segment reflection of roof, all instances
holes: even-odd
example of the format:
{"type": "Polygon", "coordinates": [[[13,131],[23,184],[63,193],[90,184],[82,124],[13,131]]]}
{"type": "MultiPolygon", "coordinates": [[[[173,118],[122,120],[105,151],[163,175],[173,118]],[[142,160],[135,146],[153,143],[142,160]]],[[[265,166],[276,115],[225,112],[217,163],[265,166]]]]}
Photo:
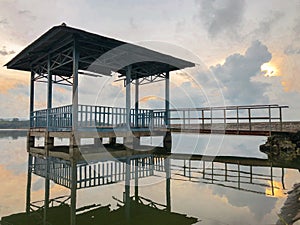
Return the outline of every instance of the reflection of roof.
{"type": "MultiPolygon", "coordinates": [[[[133,225],[136,224],[143,224],[148,225],[152,224],[163,225],[190,225],[195,223],[199,220],[197,218],[189,217],[186,215],[167,211],[151,207],[140,203],[136,203],[135,201],[130,201],[130,219],[129,224],[133,225]]],[[[126,206],[122,206],[115,210],[110,210],[109,206],[97,206],[90,210],[88,210],[76,216],[76,224],[80,225],[93,224],[111,225],[118,224],[122,224],[126,223],[126,206]]],[[[61,206],[53,207],[49,208],[48,219],[48,223],[55,225],[64,225],[69,224],[69,220],[70,210],[66,204],[61,206]]],[[[40,223],[42,218],[41,215],[44,215],[40,212],[32,212],[28,218],[25,213],[16,214],[2,218],[4,222],[15,225],[19,225],[24,224],[27,218],[30,224],[34,225],[40,223]]]]}
{"type": "MultiPolygon", "coordinates": [[[[62,52],[72,47],[75,38],[80,54],[79,70],[84,70],[92,68],[96,70],[95,72],[100,72],[104,74],[110,74],[111,71],[117,72],[124,76],[126,75],[126,66],[132,64],[132,78],[142,77],[159,74],[168,71],[172,71],[194,66],[193,63],[154,51],[135,45],[114,39],[87,32],[82,30],[61,25],[62,26],[55,26],[49,30],[22,51],[15,57],[11,61],[6,64],[7,68],[26,71],[31,71],[31,68],[37,65],[44,64],[48,58],[48,54],[54,55],[62,52]],[[95,64],[95,60],[96,60],[105,53],[107,57],[96,65],[95,64]]],[[[64,76],[71,76],[72,72],[72,60],[67,63],[63,61],[62,66],[52,71],[52,74],[64,76]]],[[[72,50],[69,54],[72,56],[72,50]]]]}

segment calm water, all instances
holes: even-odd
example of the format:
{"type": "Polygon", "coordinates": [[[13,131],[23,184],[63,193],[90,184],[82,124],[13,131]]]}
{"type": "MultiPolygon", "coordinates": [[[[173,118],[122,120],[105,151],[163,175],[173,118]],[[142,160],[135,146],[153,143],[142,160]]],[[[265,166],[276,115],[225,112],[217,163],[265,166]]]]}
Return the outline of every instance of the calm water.
{"type": "MultiPolygon", "coordinates": [[[[125,178],[119,182],[92,188],[77,190],[77,208],[94,204],[101,204],[100,208],[91,214],[82,214],[80,219],[88,224],[105,224],[104,219],[110,224],[123,224],[121,215],[130,215],[131,224],[154,224],[205,224],[209,225],[228,224],[275,224],[285,216],[280,213],[283,207],[288,208],[284,204],[287,199],[289,191],[293,190],[294,185],[300,182],[300,177],[298,169],[281,168],[256,166],[252,166],[252,177],[250,173],[250,166],[238,165],[238,161],[227,164],[227,173],[225,169],[224,158],[218,158],[215,163],[207,162],[203,165],[203,161],[195,160],[169,159],[171,179],[168,186],[166,167],[162,163],[167,161],[155,161],[152,172],[146,171],[142,178],[138,179],[138,197],[141,203],[137,204],[132,202],[128,213],[125,202],[125,178]],[[100,217],[102,222],[92,223],[100,217]]],[[[25,208],[26,176],[27,166],[26,137],[21,134],[12,134],[6,135],[2,132],[0,136],[0,175],[1,179],[0,194],[0,218],[16,213],[24,212],[25,208]]],[[[258,137],[242,137],[228,136],[224,138],[220,136],[174,135],[172,153],[188,153],[219,156],[240,156],[243,161],[245,156],[266,159],[265,155],[259,152],[258,145],[264,142],[266,138],[258,137]]],[[[45,180],[33,174],[32,193],[32,201],[42,200],[44,196],[43,186],[45,180]]],[[[71,193],[67,188],[51,183],[51,198],[68,195],[71,193]]],[[[298,200],[300,194],[297,194],[295,202],[291,197],[288,206],[293,217],[300,212],[298,200]]],[[[131,179],[130,195],[135,201],[135,179],[131,179]]],[[[62,214],[61,224],[68,224],[69,214],[62,214]]],[[[149,144],[159,144],[160,140],[154,138],[143,141],[149,144]]],[[[149,168],[143,164],[143,168],[149,168]]]]}

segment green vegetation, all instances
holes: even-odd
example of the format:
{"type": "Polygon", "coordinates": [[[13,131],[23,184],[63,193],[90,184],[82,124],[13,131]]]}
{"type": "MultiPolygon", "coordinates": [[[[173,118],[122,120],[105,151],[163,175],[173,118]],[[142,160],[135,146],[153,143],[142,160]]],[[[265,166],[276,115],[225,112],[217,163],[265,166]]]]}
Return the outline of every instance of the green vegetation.
{"type": "Polygon", "coordinates": [[[29,124],[29,120],[19,120],[18,118],[14,118],[11,120],[0,119],[0,129],[25,129],[29,128],[30,122],[29,124]]]}

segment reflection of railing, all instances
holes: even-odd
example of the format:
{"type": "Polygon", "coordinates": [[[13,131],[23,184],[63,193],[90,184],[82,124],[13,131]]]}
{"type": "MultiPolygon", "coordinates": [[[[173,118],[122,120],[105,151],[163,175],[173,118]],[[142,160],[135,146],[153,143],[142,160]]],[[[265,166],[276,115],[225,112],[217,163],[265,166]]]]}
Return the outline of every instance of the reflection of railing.
{"type": "MultiPolygon", "coordinates": [[[[273,180],[277,178],[273,173],[273,168],[271,163],[269,167],[263,169],[270,169],[269,173],[257,171],[254,172],[253,169],[258,167],[250,165],[248,166],[243,166],[238,163],[240,162],[233,163],[206,161],[200,161],[197,166],[195,161],[187,160],[183,160],[183,164],[173,164],[172,169],[177,172],[173,175],[176,175],[171,179],[185,180],[182,178],[188,178],[188,181],[205,183],[206,184],[212,184],[224,187],[256,193],[261,194],[271,195],[275,195],[275,191],[284,188],[283,178],[279,181],[273,180]],[[277,184],[281,182],[280,186],[277,184]],[[269,191],[265,192],[267,188],[269,191]]],[[[283,177],[283,170],[282,175],[283,177]]]]}
{"type": "Polygon", "coordinates": [[[250,106],[231,106],[217,107],[195,108],[188,108],[176,109],[170,110],[171,116],[170,115],[171,124],[176,128],[179,124],[182,129],[190,129],[215,130],[235,130],[238,134],[240,130],[246,130],[251,131],[255,130],[274,131],[282,131],[282,108],[288,108],[288,106],[270,105],[252,105],[250,106]]]}
{"type": "MultiPolygon", "coordinates": [[[[109,128],[116,127],[121,127],[126,125],[126,108],[100,106],[82,105],[78,105],[78,127],[86,128],[91,127],[109,128]]],[[[50,128],[72,128],[72,105],[53,108],[49,110],[42,110],[34,111],[31,115],[31,128],[43,128],[48,126],[50,128]],[[47,118],[49,118],[48,125],[47,122],[47,118]]],[[[139,109],[136,115],[136,110],[131,108],[130,113],[130,126],[133,127],[143,128],[148,127],[161,127],[165,125],[165,112],[154,112],[153,110],[143,109],[139,109]]]]}
{"type": "MultiPolygon", "coordinates": [[[[58,206],[67,205],[69,200],[70,200],[70,196],[60,196],[49,200],[49,204],[48,207],[53,207],[58,206]]],[[[31,202],[30,205],[30,211],[35,211],[43,209],[45,206],[45,201],[43,200],[39,201],[31,202]]]]}
{"type": "MultiPolygon", "coordinates": [[[[77,164],[77,181],[76,179],[78,189],[106,185],[119,182],[125,180],[126,172],[126,163],[122,159],[114,161],[105,161],[101,162],[77,164]]],[[[68,161],[62,160],[55,158],[49,157],[49,169],[48,178],[54,182],[70,189],[71,185],[71,166],[68,161]]],[[[139,178],[147,177],[153,175],[154,171],[154,160],[153,156],[145,156],[138,158],[134,158],[130,160],[130,168],[129,179],[134,179],[137,174],[138,179],[139,178]]],[[[33,164],[33,172],[37,175],[44,177],[46,177],[46,172],[47,160],[43,158],[34,157],[33,164]]]]}

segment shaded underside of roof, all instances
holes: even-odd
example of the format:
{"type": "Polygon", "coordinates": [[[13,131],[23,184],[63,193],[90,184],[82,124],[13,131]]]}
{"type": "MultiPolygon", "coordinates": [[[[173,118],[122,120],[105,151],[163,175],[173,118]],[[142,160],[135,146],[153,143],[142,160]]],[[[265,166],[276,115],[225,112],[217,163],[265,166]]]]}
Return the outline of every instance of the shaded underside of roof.
{"type": "Polygon", "coordinates": [[[193,63],[164,54],[139,46],[110,38],[87,32],[82,30],[62,25],[53,27],[32,43],[6,64],[7,68],[25,71],[30,71],[35,68],[47,65],[48,56],[50,55],[52,63],[59,63],[51,72],[52,74],[69,77],[72,76],[73,70],[72,51],[75,42],[80,55],[79,66],[79,70],[86,70],[103,74],[109,75],[113,72],[118,72],[121,76],[126,76],[127,66],[131,65],[131,75],[133,79],[155,75],[188,67],[194,67],[193,63]],[[67,56],[71,60],[62,61],[63,56],[67,56]]]}

